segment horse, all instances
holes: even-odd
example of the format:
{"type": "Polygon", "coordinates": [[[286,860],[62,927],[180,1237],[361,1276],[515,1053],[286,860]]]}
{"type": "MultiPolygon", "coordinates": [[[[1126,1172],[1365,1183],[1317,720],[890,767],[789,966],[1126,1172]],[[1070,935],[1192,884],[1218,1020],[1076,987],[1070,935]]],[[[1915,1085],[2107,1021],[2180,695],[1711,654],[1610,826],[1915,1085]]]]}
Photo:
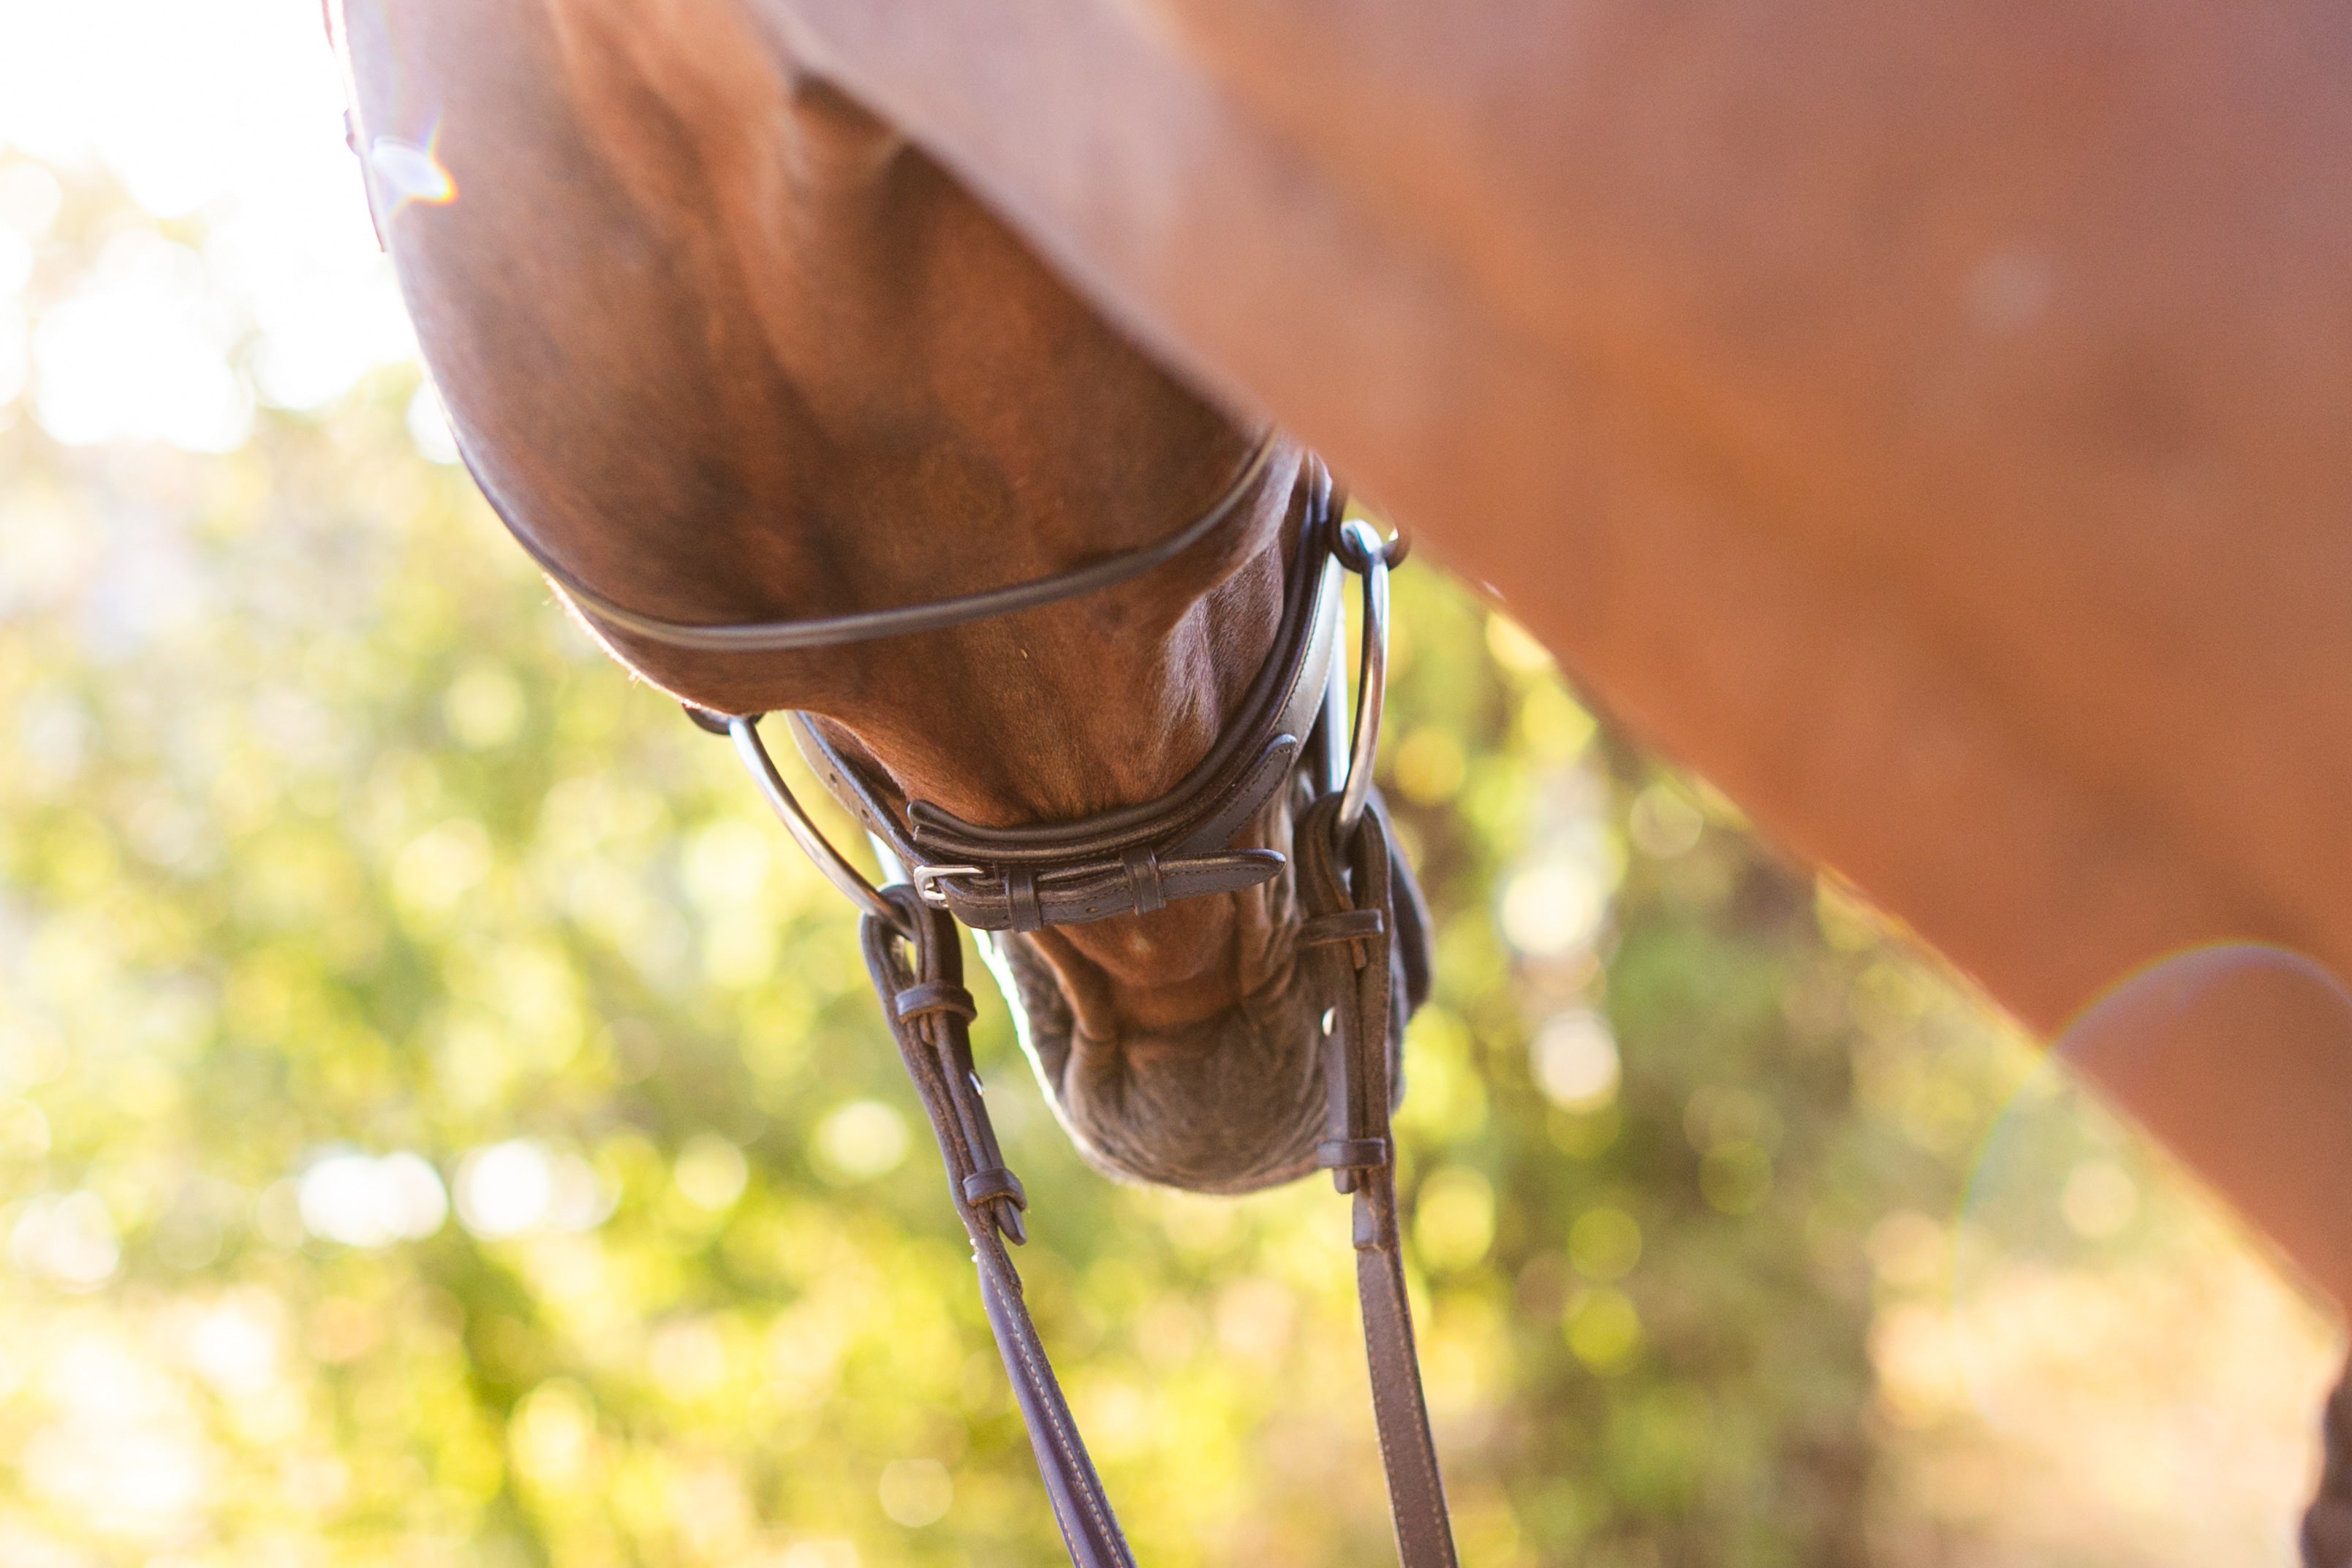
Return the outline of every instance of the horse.
{"type": "MultiPolygon", "coordinates": [[[[1284,596],[1283,541],[1305,502],[1301,451],[1284,442],[1249,466],[1259,436],[1188,389],[1086,309],[1006,229],[901,135],[774,50],[742,7],[698,3],[648,28],[635,7],[568,0],[484,27],[465,5],[352,6],[342,28],[368,141],[433,149],[464,198],[420,204],[375,171],[369,186],[440,392],[488,496],[544,559],[642,612],[689,621],[751,620],[903,604],[1049,574],[1107,550],[1151,543],[1203,511],[1246,469],[1230,525],[1162,569],[1071,603],[887,643],[758,653],[678,647],[583,608],[590,630],[641,679],[699,710],[733,715],[796,709],[902,813],[913,800],[982,827],[1071,820],[1155,799],[1211,748],[1272,648],[1284,596]]],[[[1008,946],[1051,1097],[1088,1158],[1117,1176],[1209,1191],[1244,1191],[1299,1176],[1323,1132],[1317,999],[1295,981],[1296,891],[1279,880],[1121,919],[1025,931],[1008,946]]],[[[1250,826],[1242,847],[1270,844],[1284,831],[1280,800],[1250,826]]]]}
{"type": "MultiPolygon", "coordinates": [[[[1850,0],[1684,8],[1509,0],[1471,15],[1407,0],[1347,8],[1098,0],[772,0],[767,11],[802,55],[923,143],[1045,251],[1096,306],[1225,399],[1273,411],[1524,622],[1618,723],[1713,782],[1772,840],[1843,878],[2038,1035],[2210,1183],[2339,1307],[2352,1305],[2352,1002],[2347,786],[2352,786],[2352,543],[2334,522],[2352,502],[2352,313],[2339,283],[2352,256],[2343,14],[2310,0],[2224,13],[2072,4],[1906,11],[1850,0]]],[[[2330,1409],[2331,1460],[2305,1540],[2315,1564],[2352,1551],[2352,1378],[2330,1409]]]]}
{"type": "MultiPolygon", "coordinates": [[[[1248,445],[1239,408],[1277,417],[1516,612],[1629,730],[1708,777],[1781,844],[1850,880],[2162,1134],[2339,1300],[2352,1299],[2342,1127],[2352,1124],[2344,826],[2347,547],[2316,523],[2347,497],[2341,274],[2352,218],[2330,195],[2351,112],[2329,82],[2341,22],[2303,0],[2242,20],[2099,8],[1900,16],[1834,0],[1760,15],[1506,5],[1470,20],[1402,2],[1327,16],[1298,6],[778,0],[630,10],[578,0],[482,37],[445,6],[353,10],[343,25],[387,226],[427,350],[488,486],[586,582],[625,582],[658,612],[754,616],[916,601],[1148,538],[1123,497],[1212,494],[1248,445]],[[467,217],[449,174],[503,192],[526,145],[570,148],[552,184],[502,210],[552,243],[502,277],[499,225],[467,217]],[[892,517],[972,517],[1004,551],[908,549],[892,517]],[[751,519],[856,519],[818,547],[751,519]],[[602,320],[601,342],[562,341],[556,319],[602,320]]],[[[881,653],[702,658],[597,629],[650,682],[716,712],[806,706],[829,746],[967,821],[1007,826],[1148,797],[1209,744],[1272,615],[1274,500],[1227,552],[1105,598],[881,653]],[[1116,689],[1144,701],[1069,730],[1038,701],[1116,689]],[[968,773],[951,744],[1003,736],[1038,769],[968,773]],[[960,675],[1016,659],[1036,685],[975,707],[960,675]]],[[[1222,1071],[1301,1021],[1267,1022],[1292,917],[1278,889],[1015,943],[1038,1011],[1069,1010],[1049,1087],[1088,1156],[1122,1174],[1236,1190],[1297,1166],[1311,1117],[1239,1103],[1222,1071]]]]}
{"type": "Polygon", "coordinates": [[[1006,1246],[1023,1241],[1026,1192],[1003,1163],[973,1069],[956,919],[991,934],[1037,1076],[1084,1156],[1113,1177],[1214,1193],[1245,1193],[1325,1168],[1354,1199],[1356,1266],[1381,1449],[1406,1568],[1450,1568],[1455,1560],[1413,1347],[1388,1133],[1405,1019],[1429,988],[1428,922],[1371,789],[1389,571],[1403,547],[1353,521],[1327,468],[1294,442],[1210,403],[1104,322],[919,148],[799,64],[737,0],[685,0],[656,26],[619,0],[563,0],[482,18],[457,0],[330,13],[351,76],[353,147],[455,434],[490,503],[595,638],[637,675],[731,742],[789,829],[856,904],[878,1001],[932,1123],[1001,1351],[1074,1563],[1133,1566],[1029,1317],[1006,1246]],[[878,889],[822,836],[774,766],[758,723],[781,709],[816,774],[907,879],[878,889]],[[1364,580],[1365,654],[1353,727],[1343,739],[1339,583],[1349,571],[1364,580]]]}

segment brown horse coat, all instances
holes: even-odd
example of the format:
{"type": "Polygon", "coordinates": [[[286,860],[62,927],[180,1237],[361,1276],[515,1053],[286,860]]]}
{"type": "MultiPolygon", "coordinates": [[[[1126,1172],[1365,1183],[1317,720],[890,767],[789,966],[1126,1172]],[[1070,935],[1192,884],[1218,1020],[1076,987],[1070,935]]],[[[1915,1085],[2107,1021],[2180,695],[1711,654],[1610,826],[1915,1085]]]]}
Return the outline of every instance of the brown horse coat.
{"type": "Polygon", "coordinates": [[[1236,403],[1270,410],[1512,608],[1636,731],[1715,780],[1784,844],[1847,875],[2035,1028],[2053,1032],[2117,982],[2185,946],[2241,939],[2309,955],[2125,992],[2102,1012],[2089,1069],[2243,1206],[2342,1300],[2352,1296],[2352,1025],[2328,976],[2352,965],[2352,17],[2313,0],[2182,9],[2089,0],[1917,8],[1853,0],[1660,6],[1647,1],[1208,5],[1190,0],[761,0],[797,52],[933,149],[1132,330],[1236,403]]]}
{"type": "MultiPolygon", "coordinates": [[[[2169,953],[2232,940],[2260,946],[2164,970],[2112,996],[2082,1030],[2080,1059],[2340,1295],[2352,1299],[2352,1018],[2332,977],[2352,969],[2352,353],[2351,95],[2341,91],[2352,20],[2308,0],[2211,12],[2090,0],[1892,9],[1868,0],[1439,6],[1419,0],[1213,7],[1191,0],[549,1],[503,36],[464,4],[353,6],[420,48],[418,75],[474,91],[473,152],[528,197],[394,234],[427,347],[490,475],[591,578],[633,582],[656,612],[772,612],[967,588],[1006,535],[976,559],[909,560],[878,523],[910,507],[967,507],[1041,526],[1029,566],[1163,527],[1135,497],[1204,493],[1239,434],[1101,330],[975,207],[835,89],[880,111],[1006,215],[1101,308],[1230,405],[1270,411],[1509,604],[1635,730],[1714,779],[1785,844],[1847,876],[2045,1032],[2169,953]],[[809,507],[877,522],[820,550],[747,522],[809,507]],[[540,110],[640,127],[627,146],[550,126],[540,110]],[[1011,374],[1055,343],[1096,369],[1039,379],[1011,374]]],[[[717,671],[623,646],[654,679],[718,706],[796,700],[856,722],[912,783],[1008,821],[1151,792],[1216,720],[1178,700],[1211,647],[1244,648],[1271,580],[1259,555],[1192,624],[1165,605],[1111,606],[1153,628],[1131,680],[1181,725],[1078,740],[1110,767],[971,779],[951,737],[978,722],[1043,759],[1068,753],[1037,701],[983,716],[948,704],[917,661],[717,671]]],[[[1167,954],[1139,926],[1065,944],[1062,980],[1108,1036],[1203,1023],[1198,998],[1147,983],[1167,954]]],[[[1178,944],[1225,979],[1279,973],[1279,921],[1261,912],[1237,928],[1214,917],[1178,944]]],[[[1066,619],[1032,677],[1046,695],[1099,685],[1101,642],[1066,619]]],[[[419,110],[390,49],[359,84],[379,120],[419,110]]],[[[1022,652],[980,636],[940,643],[938,668],[1022,652]]]]}
{"type": "MultiPolygon", "coordinates": [[[[1301,453],[1241,426],[1108,326],[923,152],[805,68],[743,0],[351,0],[330,14],[352,71],[355,139],[425,355],[484,489],[515,530],[593,591],[635,612],[698,624],[903,606],[1041,578],[1177,531],[1247,473],[1226,526],[1153,572],[1082,599],[914,637],[792,653],[686,651],[583,617],[623,661],[669,693],[718,713],[802,709],[874,778],[888,810],[919,800],[987,826],[1063,821],[1160,798],[1234,722],[1282,618],[1286,546],[1307,511],[1301,453]]],[[[1036,1069],[1084,1152],[1114,1174],[1198,1188],[1240,1190],[1303,1175],[1328,1129],[1322,997],[1303,972],[1295,880],[1289,873],[1241,891],[1011,939],[1036,1069]]],[[[1290,801],[1279,788],[1230,848],[1287,843],[1290,801]]]]}

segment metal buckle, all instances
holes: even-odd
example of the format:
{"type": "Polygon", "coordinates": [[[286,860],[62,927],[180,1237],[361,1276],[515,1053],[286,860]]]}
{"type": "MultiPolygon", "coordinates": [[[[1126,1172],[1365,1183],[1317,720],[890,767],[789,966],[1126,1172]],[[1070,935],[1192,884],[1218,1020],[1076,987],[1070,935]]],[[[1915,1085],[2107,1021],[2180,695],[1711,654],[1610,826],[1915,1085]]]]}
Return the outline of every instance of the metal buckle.
{"type": "Polygon", "coordinates": [[[958,876],[980,876],[987,874],[985,867],[966,864],[936,865],[923,864],[909,868],[909,881],[923,902],[931,907],[944,910],[950,907],[946,891],[935,885],[941,879],[958,876]]]}
{"type": "Polygon", "coordinates": [[[1374,526],[1359,517],[1349,521],[1341,528],[1334,552],[1347,568],[1362,575],[1363,630],[1356,705],[1349,763],[1334,827],[1342,846],[1351,838],[1366,809],[1373,780],[1373,768],[1384,704],[1387,666],[1390,597],[1389,574],[1391,546],[1381,540],[1374,526]]]}

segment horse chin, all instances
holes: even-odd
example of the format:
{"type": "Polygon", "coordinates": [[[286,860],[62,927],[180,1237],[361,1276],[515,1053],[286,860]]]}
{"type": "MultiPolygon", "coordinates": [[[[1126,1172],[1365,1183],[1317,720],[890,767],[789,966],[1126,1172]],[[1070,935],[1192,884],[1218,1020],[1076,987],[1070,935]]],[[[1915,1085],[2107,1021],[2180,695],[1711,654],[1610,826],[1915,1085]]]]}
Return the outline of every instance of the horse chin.
{"type": "Polygon", "coordinates": [[[1013,937],[996,948],[991,958],[1025,1017],[1022,1041],[1061,1122],[1089,1165],[1117,1179],[1216,1194],[1241,1194],[1292,1181],[1314,1170],[1316,1145],[1326,1135],[1327,1097],[1318,1006],[1297,963],[1286,965],[1275,979],[1233,1009],[1192,1026],[1104,1040],[1083,1035],[1050,967],[1025,939],[1013,937]]]}

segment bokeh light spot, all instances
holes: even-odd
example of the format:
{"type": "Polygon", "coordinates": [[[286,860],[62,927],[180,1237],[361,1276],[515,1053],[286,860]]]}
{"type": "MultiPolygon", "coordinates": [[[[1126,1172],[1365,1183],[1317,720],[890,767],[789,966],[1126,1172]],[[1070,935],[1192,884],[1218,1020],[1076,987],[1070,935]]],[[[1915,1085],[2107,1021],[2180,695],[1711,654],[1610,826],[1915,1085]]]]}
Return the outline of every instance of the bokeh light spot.
{"type": "Polygon", "coordinates": [[[596,1415],[593,1399],[583,1386],[570,1378],[554,1378],[538,1385],[519,1405],[509,1427],[509,1444],[518,1469],[531,1479],[550,1488],[569,1489],[585,1480],[596,1429],[596,1415]]]}
{"type": "Polygon", "coordinates": [[[1727,1140],[1707,1150],[1700,1164],[1700,1188],[1709,1205],[1727,1216],[1746,1216],[1763,1207],[1771,1193],[1774,1176],[1771,1155],[1759,1144],[1747,1138],[1727,1140]]]}
{"type": "Polygon", "coordinates": [[[1549,671],[1553,662],[1548,650],[1516,621],[1499,612],[1490,612],[1486,618],[1486,643],[1492,658],[1505,670],[1520,676],[1535,676],[1549,671]]]}
{"type": "Polygon", "coordinates": [[[89,276],[72,294],[43,313],[31,339],[36,416],[52,438],[72,446],[118,440],[163,442],[193,451],[220,454],[244,443],[254,410],[251,392],[228,358],[236,335],[235,319],[195,252],[149,229],[135,227],[109,239],[89,276]]]}
{"type": "Polygon", "coordinates": [[[2061,1211],[2071,1229],[2086,1239],[2099,1240],[2114,1237],[2127,1227],[2139,1211],[2139,1188],[2129,1174],[2113,1160],[2095,1159],[2083,1162],[2070,1173],[2060,1197],[2061,1211]]]}
{"type": "Polygon", "coordinates": [[[1420,805],[1435,806],[1451,799],[1461,787],[1466,775],[1466,762],[1461,747],[1449,731],[1434,725],[1413,730],[1397,746],[1392,767],[1397,787],[1407,799],[1420,805]]]}
{"type": "Polygon", "coordinates": [[[456,465],[462,457],[446,406],[430,379],[423,381],[412,396],[404,423],[419,455],[438,465],[456,465]]]}
{"type": "Polygon", "coordinates": [[[1278,1281],[1259,1277],[1235,1280],[1218,1292],[1213,1316],[1217,1339],[1222,1351],[1245,1363],[1265,1368],[1279,1364],[1289,1350],[1297,1315],[1297,1301],[1294,1293],[1278,1281]]]}
{"type": "Polygon", "coordinates": [[[716,1392],[727,1380],[729,1370],[728,1349],[722,1333],[709,1319],[689,1316],[667,1322],[655,1333],[647,1352],[647,1364],[667,1396],[678,1403],[688,1404],[716,1392]]]}
{"type": "Polygon", "coordinates": [[[1603,1287],[1581,1291],[1572,1297],[1564,1314],[1563,1329],[1571,1352],[1594,1373],[1608,1376],[1627,1370],[1638,1357],[1645,1338],[1640,1315],[1632,1300],[1620,1291],[1603,1287]]]}
{"type": "Polygon", "coordinates": [[[316,1237],[357,1248],[374,1249],[403,1239],[422,1239],[438,1231],[447,1216],[447,1199],[437,1172],[419,1155],[403,1151],[379,1159],[353,1150],[332,1151],[311,1165],[299,1179],[298,1200],[303,1228],[316,1237]]]}
{"type": "Polygon", "coordinates": [[[678,1154],[672,1176],[679,1193],[698,1207],[715,1213],[732,1206],[747,1186],[748,1167],[742,1152],[734,1143],[713,1133],[701,1133],[689,1139],[678,1154]]]}
{"type": "Polygon", "coordinates": [[[1901,1209],[1884,1217],[1870,1228],[1866,1249],[1877,1279],[1894,1288],[1915,1291],[1924,1290],[1946,1279],[1951,1264],[1952,1248],[1947,1228],[1916,1209],[1901,1209]]]}
{"type": "Polygon", "coordinates": [[[1612,1284],[1628,1275],[1639,1262],[1644,1246],[1641,1228],[1633,1216],[1613,1206],[1604,1205],[1590,1209],[1577,1219],[1570,1233],[1569,1256],[1572,1266],[1586,1279],[1597,1284],[1612,1284]]]}
{"type": "Polygon", "coordinates": [[[876,1100],[858,1100],[839,1107],[819,1124],[813,1149],[820,1174],[835,1183],[844,1185],[870,1180],[895,1169],[906,1157],[909,1141],[905,1119],[894,1107],[876,1100]]]}
{"type": "Polygon", "coordinates": [[[416,915],[436,917],[452,911],[484,879],[492,865],[493,853],[488,833],[478,821],[457,818],[438,824],[412,840],[394,863],[393,888],[403,905],[416,915]]]}
{"type": "Polygon", "coordinates": [[[121,1260],[117,1228],[106,1205],[96,1194],[83,1189],[57,1197],[32,1199],[20,1208],[8,1239],[8,1258],[19,1273],[46,1280],[67,1291],[96,1291],[113,1276],[121,1260]]]}
{"type": "Polygon", "coordinates": [[[894,1460],[882,1471],[877,1490],[883,1511],[893,1521],[909,1528],[921,1528],[936,1522],[947,1514],[953,1501],[954,1490],[951,1478],[944,1466],[928,1458],[894,1460]]]}
{"type": "Polygon", "coordinates": [[[1506,936],[1523,955],[1538,958],[1555,958],[1590,945],[1599,933],[1605,909],[1605,894],[1598,877],[1588,868],[1567,861],[1537,865],[1517,874],[1507,886],[1500,920],[1506,936]]]}
{"type": "Polygon", "coordinates": [[[555,1197],[554,1170],[545,1150],[532,1141],[517,1138],[468,1154],[459,1168],[456,1198],[460,1218],[468,1231],[488,1240],[516,1236],[534,1228],[547,1218],[555,1197]]]}
{"type": "Polygon", "coordinates": [[[1645,852],[1659,859],[1673,859],[1695,848],[1705,831],[1706,819],[1701,809],[1670,783],[1650,785],[1636,798],[1628,816],[1628,829],[1635,843],[1645,852]]]}
{"type": "Polygon", "coordinates": [[[1465,1166],[1454,1166],[1433,1173],[1421,1184],[1416,1198],[1413,1236],[1422,1262],[1432,1270],[1452,1270],[1473,1267],[1485,1257],[1493,1241],[1495,1224],[1495,1197],[1491,1185],[1481,1173],[1465,1166]]]}
{"type": "Polygon", "coordinates": [[[443,701],[444,716],[453,737],[472,749],[487,749],[510,741],[520,729],[526,711],[523,689],[511,672],[500,665],[485,664],[468,667],[453,681],[443,701]]]}
{"type": "Polygon", "coordinates": [[[1616,1041],[1605,1018],[1590,1008],[1573,1008],[1551,1016],[1537,1032],[1529,1045],[1531,1067],[1536,1082],[1548,1099],[1567,1111],[1588,1112],[1604,1106],[1615,1097],[1622,1078],[1622,1063],[1616,1041]]]}

